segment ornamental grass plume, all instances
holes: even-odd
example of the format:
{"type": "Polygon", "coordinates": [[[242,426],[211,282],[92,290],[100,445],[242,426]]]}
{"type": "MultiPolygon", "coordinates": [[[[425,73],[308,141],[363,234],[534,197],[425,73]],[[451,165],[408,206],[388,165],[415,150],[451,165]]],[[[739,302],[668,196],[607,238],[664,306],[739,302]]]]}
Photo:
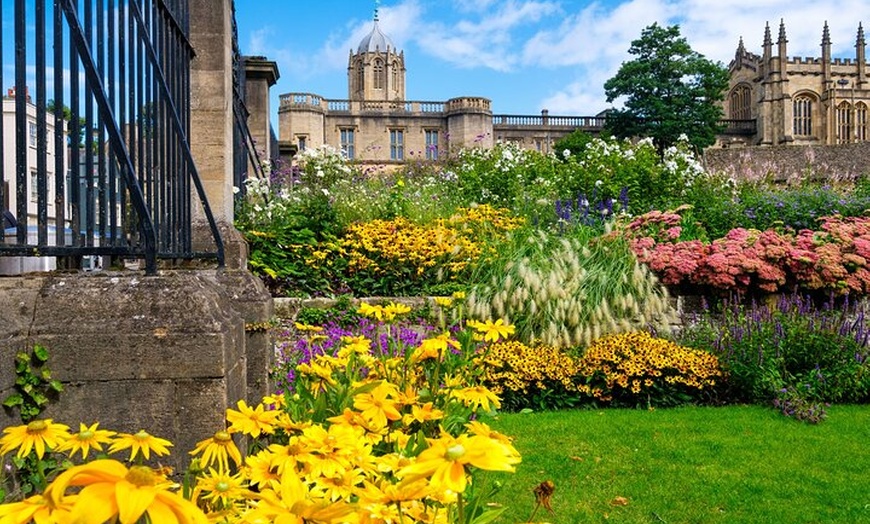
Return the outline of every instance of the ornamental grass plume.
{"type": "Polygon", "coordinates": [[[648,328],[668,329],[675,316],[666,289],[646,267],[638,263],[627,242],[615,237],[596,238],[592,232],[579,228],[574,237],[559,237],[540,231],[517,235],[501,247],[498,257],[474,276],[476,283],[468,298],[468,316],[476,319],[499,318],[515,326],[517,339],[526,344],[540,343],[559,348],[585,346],[603,335],[648,328]]]}

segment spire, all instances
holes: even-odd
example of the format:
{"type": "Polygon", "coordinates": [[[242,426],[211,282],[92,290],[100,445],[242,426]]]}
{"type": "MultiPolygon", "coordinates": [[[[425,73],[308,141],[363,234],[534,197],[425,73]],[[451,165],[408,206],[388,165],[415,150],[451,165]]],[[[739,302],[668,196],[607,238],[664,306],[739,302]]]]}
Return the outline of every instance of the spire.
{"type": "Polygon", "coordinates": [[[779,34],[777,43],[780,44],[787,43],[785,26],[784,21],[784,19],[781,19],[781,22],[779,28],[779,34]]]}
{"type": "Polygon", "coordinates": [[[827,21],[824,22],[822,41],[822,46],[830,45],[831,43],[829,29],[827,21]]]}
{"type": "Polygon", "coordinates": [[[379,0],[375,0],[374,14],[373,19],[374,23],[379,21],[379,8],[380,2],[379,0]]]}
{"type": "Polygon", "coordinates": [[[765,46],[769,46],[772,45],[771,33],[769,23],[766,22],[764,36],[764,40],[763,42],[765,46]]]}
{"type": "Polygon", "coordinates": [[[856,46],[860,47],[865,45],[865,40],[863,27],[861,22],[859,22],[858,31],[857,35],[856,46]]]}

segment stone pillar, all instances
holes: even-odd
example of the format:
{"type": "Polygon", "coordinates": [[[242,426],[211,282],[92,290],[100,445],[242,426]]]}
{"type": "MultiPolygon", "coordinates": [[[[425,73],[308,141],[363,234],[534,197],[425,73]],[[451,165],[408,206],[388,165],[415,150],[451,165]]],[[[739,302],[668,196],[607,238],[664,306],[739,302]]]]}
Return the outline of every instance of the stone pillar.
{"type": "Polygon", "coordinates": [[[268,60],[262,56],[252,57],[244,57],[245,75],[245,103],[249,112],[248,126],[254,140],[261,159],[270,160],[277,156],[278,151],[272,151],[271,136],[271,129],[270,88],[276,84],[279,74],[276,62],[268,60]]]}
{"type": "Polygon", "coordinates": [[[233,119],[232,108],[233,86],[232,63],[232,0],[189,0],[190,40],[196,54],[191,64],[191,133],[190,140],[193,156],[210,205],[217,221],[233,223],[232,171],[233,167],[233,119]]]}

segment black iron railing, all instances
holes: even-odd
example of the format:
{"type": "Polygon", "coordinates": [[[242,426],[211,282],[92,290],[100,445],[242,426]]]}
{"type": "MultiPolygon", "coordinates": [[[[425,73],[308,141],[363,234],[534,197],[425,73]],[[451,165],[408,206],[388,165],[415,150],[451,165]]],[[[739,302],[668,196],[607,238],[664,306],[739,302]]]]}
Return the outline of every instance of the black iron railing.
{"type": "MultiPolygon", "coordinates": [[[[189,144],[190,62],[195,54],[189,42],[188,0],[15,0],[13,10],[0,3],[3,21],[14,19],[14,79],[3,100],[3,114],[14,113],[14,126],[1,125],[0,208],[10,226],[0,238],[0,256],[55,256],[76,267],[84,256],[144,259],[147,274],[156,274],[158,259],[213,258],[223,266],[223,244],[192,158],[189,144]],[[215,249],[195,252],[192,248],[193,196],[209,225],[215,249]]],[[[7,53],[0,33],[0,54],[7,69],[7,53]]],[[[7,83],[0,70],[0,87],[7,83]]]]}

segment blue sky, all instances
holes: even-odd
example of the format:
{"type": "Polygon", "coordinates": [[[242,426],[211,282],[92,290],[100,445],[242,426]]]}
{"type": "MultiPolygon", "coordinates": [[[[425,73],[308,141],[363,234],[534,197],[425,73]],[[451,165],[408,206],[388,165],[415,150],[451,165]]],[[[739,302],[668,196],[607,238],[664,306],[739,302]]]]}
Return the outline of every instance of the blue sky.
{"type": "MultiPolygon", "coordinates": [[[[777,38],[780,19],[785,19],[789,56],[819,56],[823,22],[829,22],[834,57],[854,58],[858,22],[862,22],[870,38],[870,3],[866,0],[635,0],[620,1],[550,0],[381,0],[379,8],[380,27],[405,54],[407,99],[423,101],[443,101],[456,96],[482,96],[491,99],[496,114],[539,114],[544,107],[553,115],[593,115],[609,107],[603,92],[603,83],[615,74],[622,62],[631,58],[626,51],[643,28],[657,21],[661,25],[680,24],[681,31],[695,50],[727,66],[734,54],[741,35],[748,50],[760,54],[765,22],[770,22],[774,42],[777,38]]],[[[242,53],[265,56],[277,62],[281,77],[273,90],[275,112],[278,93],[307,92],[333,99],[347,99],[347,55],[371,29],[375,0],[235,0],[242,53]]]]}

